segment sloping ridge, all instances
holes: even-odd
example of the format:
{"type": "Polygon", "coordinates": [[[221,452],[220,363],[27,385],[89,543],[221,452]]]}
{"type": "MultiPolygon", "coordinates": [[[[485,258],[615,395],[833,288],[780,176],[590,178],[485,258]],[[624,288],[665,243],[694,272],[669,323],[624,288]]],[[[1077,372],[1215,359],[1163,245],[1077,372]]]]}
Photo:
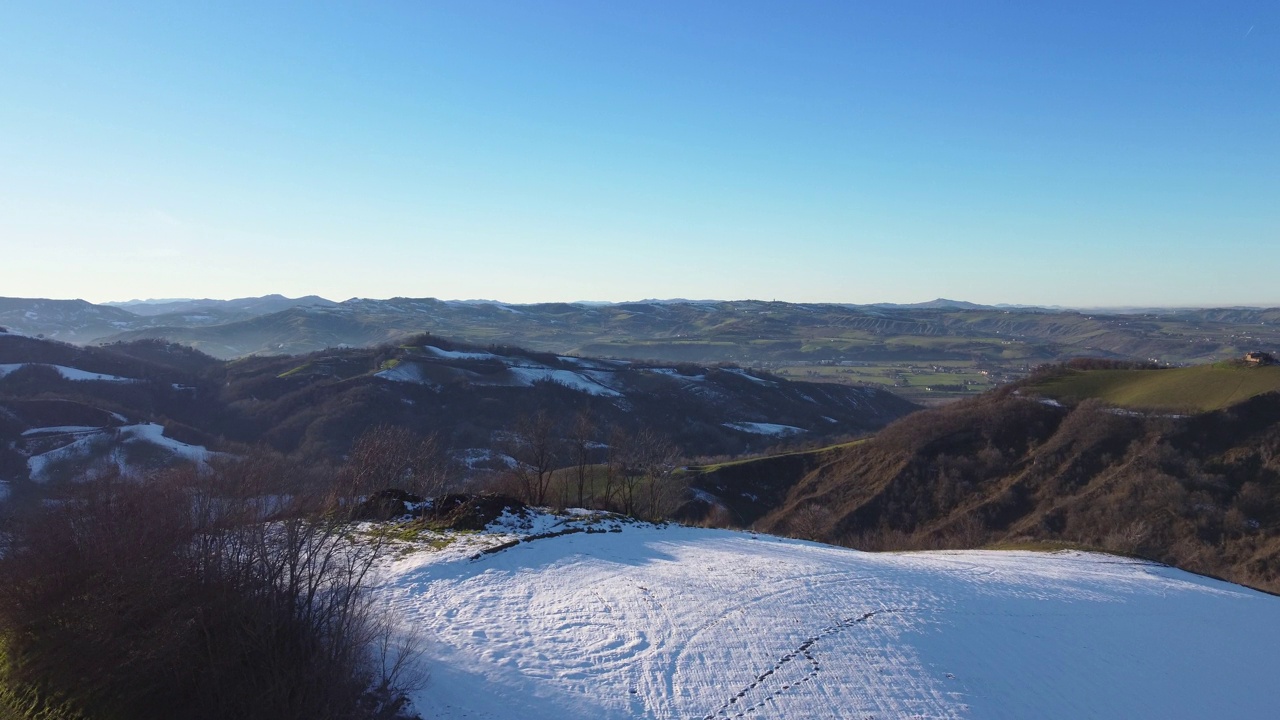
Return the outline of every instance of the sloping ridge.
{"type": "Polygon", "coordinates": [[[1095,397],[1114,404],[1135,408],[1193,412],[1221,409],[1264,393],[1280,390],[1280,365],[1250,366],[1235,361],[1182,368],[1139,370],[1070,370],[1028,387],[1028,391],[1063,400],[1074,401],[1095,397]]]}
{"type": "Polygon", "coordinates": [[[895,423],[867,442],[840,450],[796,482],[782,503],[758,523],[762,529],[874,549],[925,549],[1029,542],[1071,544],[1135,554],[1272,591],[1280,591],[1280,394],[1269,392],[1223,410],[1186,417],[1147,415],[1117,410],[1093,399],[1068,408],[1017,395],[1012,387],[948,407],[918,413],[895,423]]]}

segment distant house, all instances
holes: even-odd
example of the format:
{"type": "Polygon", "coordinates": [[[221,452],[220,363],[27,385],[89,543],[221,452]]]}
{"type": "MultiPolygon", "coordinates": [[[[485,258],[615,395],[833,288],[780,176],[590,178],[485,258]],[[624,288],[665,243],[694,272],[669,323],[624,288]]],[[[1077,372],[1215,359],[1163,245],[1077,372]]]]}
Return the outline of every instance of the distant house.
{"type": "Polygon", "coordinates": [[[1258,351],[1245,353],[1244,360],[1245,362],[1252,365],[1270,365],[1276,362],[1275,358],[1269,353],[1258,351]]]}

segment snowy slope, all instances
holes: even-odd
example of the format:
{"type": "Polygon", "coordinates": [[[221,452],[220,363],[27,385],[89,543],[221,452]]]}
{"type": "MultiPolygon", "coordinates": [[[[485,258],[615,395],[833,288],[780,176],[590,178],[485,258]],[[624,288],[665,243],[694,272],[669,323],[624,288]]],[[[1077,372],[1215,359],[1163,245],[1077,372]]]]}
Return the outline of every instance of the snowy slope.
{"type": "Polygon", "coordinates": [[[129,383],[139,382],[138,380],[100,373],[90,372],[71,367],[59,365],[52,365],[41,363],[12,363],[8,364],[0,364],[0,378],[28,365],[40,365],[53,368],[65,379],[75,381],[99,381],[129,383]]]}
{"type": "Polygon", "coordinates": [[[187,444],[163,435],[164,427],[153,422],[115,427],[64,426],[28,429],[21,434],[25,437],[40,438],[63,436],[67,442],[46,451],[30,455],[27,459],[29,478],[37,482],[46,481],[50,465],[58,462],[100,456],[98,465],[115,467],[123,475],[132,475],[140,469],[130,466],[122,449],[132,443],[144,443],[163,449],[175,459],[193,463],[200,467],[206,467],[209,460],[219,455],[202,446],[187,444]]]}
{"type": "Polygon", "coordinates": [[[798,427],[773,423],[749,422],[736,422],[732,423],[724,423],[724,426],[734,429],[755,434],[784,436],[787,435],[805,433],[804,429],[798,427]]]}
{"type": "Polygon", "coordinates": [[[873,554],[731,531],[629,526],[619,532],[540,539],[473,560],[461,542],[440,551],[422,550],[389,564],[378,594],[430,643],[423,663],[431,678],[416,698],[424,718],[945,718],[1272,718],[1280,693],[1274,679],[1280,668],[1280,598],[1144,562],[1083,553],[960,552],[873,554]]]}

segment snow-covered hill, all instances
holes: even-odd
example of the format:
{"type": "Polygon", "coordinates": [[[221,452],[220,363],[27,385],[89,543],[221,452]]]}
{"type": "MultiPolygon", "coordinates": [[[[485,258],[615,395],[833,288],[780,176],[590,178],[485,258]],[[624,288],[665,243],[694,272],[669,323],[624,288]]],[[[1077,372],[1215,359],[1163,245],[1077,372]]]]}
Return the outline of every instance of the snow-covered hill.
{"type": "Polygon", "coordinates": [[[82,426],[63,426],[32,428],[24,431],[18,446],[27,457],[30,481],[41,482],[54,478],[68,479],[89,477],[113,470],[124,476],[139,475],[162,466],[184,462],[190,463],[200,468],[207,468],[209,460],[220,454],[201,446],[184,443],[165,435],[163,426],[152,422],[104,427],[82,426]]]}
{"type": "MultiPolygon", "coordinates": [[[[377,593],[429,643],[422,662],[431,677],[415,700],[424,718],[895,718],[1256,718],[1273,716],[1280,696],[1274,680],[1280,668],[1280,598],[1149,563],[1096,554],[965,551],[904,554],[871,554],[767,536],[716,530],[628,525],[609,521],[593,531],[535,540],[491,554],[476,555],[476,546],[501,541],[503,536],[466,536],[441,550],[421,549],[390,563],[377,593]]],[[[525,533],[546,532],[555,522],[543,517],[525,533]]]]}

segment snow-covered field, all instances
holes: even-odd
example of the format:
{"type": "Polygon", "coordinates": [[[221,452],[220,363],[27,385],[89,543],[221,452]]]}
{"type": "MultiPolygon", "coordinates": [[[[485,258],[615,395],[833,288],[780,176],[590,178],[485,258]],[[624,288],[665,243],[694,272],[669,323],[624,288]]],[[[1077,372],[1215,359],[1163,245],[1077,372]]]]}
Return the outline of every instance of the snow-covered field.
{"type": "MultiPolygon", "coordinates": [[[[388,564],[377,592],[428,645],[422,664],[431,677],[415,699],[424,718],[877,718],[1273,718],[1280,703],[1280,598],[1152,564],[1095,554],[966,551],[904,554],[874,554],[739,532],[610,523],[617,531],[538,539],[474,559],[477,548],[502,536],[467,535],[441,550],[421,549],[388,564]]],[[[543,532],[565,522],[543,516],[524,533],[543,532]]]]}

